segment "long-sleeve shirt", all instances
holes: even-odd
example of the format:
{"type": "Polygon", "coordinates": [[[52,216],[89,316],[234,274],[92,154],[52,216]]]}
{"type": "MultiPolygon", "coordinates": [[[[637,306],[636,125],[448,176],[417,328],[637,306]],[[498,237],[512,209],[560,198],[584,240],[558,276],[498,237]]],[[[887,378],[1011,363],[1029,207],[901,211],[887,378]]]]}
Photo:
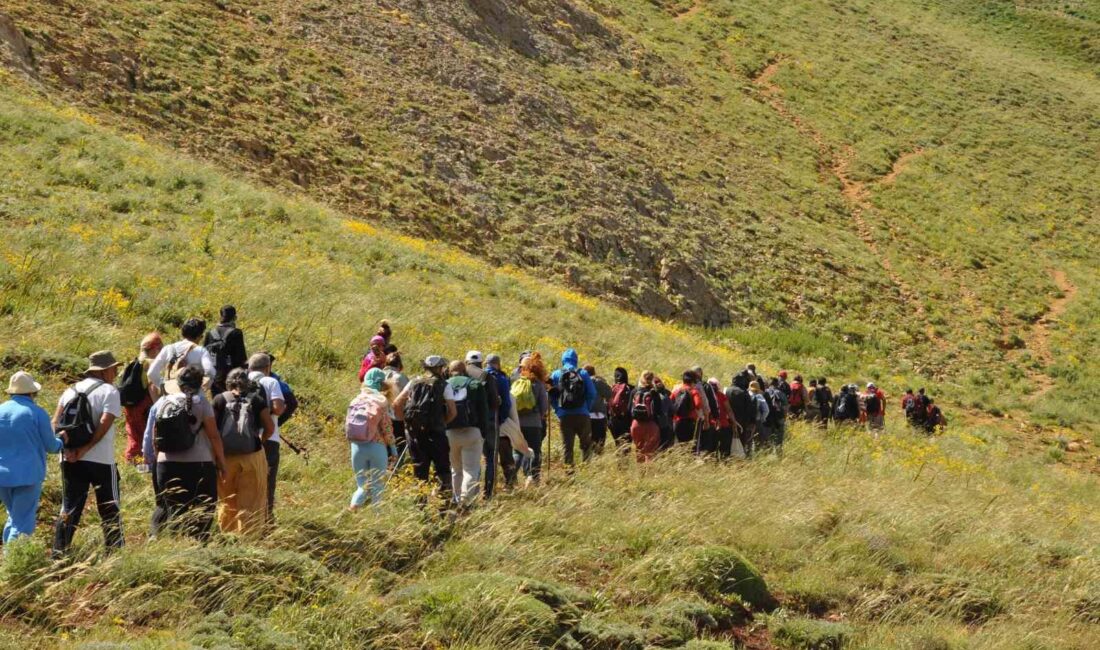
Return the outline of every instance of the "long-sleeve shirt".
{"type": "Polygon", "coordinates": [[[186,340],[182,340],[173,344],[165,346],[150,365],[148,373],[149,380],[153,385],[162,386],[165,380],[165,373],[173,366],[179,362],[180,357],[186,354],[185,365],[197,365],[201,367],[205,375],[211,380],[215,379],[216,371],[213,358],[205,348],[186,340]]]}
{"type": "Polygon", "coordinates": [[[59,452],[63,442],[55,436],[48,413],[27,396],[15,395],[0,406],[0,487],[14,487],[40,484],[46,479],[46,454],[59,452]]]}
{"type": "Polygon", "coordinates": [[[700,419],[700,415],[703,411],[703,404],[705,400],[697,387],[681,384],[674,389],[670,397],[672,405],[675,405],[678,396],[685,391],[690,391],[693,407],[689,415],[682,417],[675,414],[673,418],[674,424],[685,419],[694,421],[700,419]]]}
{"type": "Polygon", "coordinates": [[[753,398],[757,411],[757,423],[762,424],[767,418],[770,412],[770,409],[767,403],[767,401],[761,393],[754,393],[753,398]]]}
{"type": "MultiPolygon", "coordinates": [[[[215,329],[224,337],[224,348],[229,364],[229,369],[246,367],[248,357],[243,332],[236,327],[235,323],[221,323],[215,329]]],[[[211,345],[213,330],[207,332],[204,338],[204,347],[211,345]]]]}

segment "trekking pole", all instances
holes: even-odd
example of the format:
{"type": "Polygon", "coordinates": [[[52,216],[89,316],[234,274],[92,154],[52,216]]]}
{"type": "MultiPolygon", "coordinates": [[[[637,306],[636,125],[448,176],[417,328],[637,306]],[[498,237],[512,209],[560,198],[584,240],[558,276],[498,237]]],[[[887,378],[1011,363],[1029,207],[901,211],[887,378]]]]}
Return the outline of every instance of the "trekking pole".
{"type": "Polygon", "coordinates": [[[383,483],[383,487],[387,486],[389,482],[400,468],[402,462],[408,452],[408,448],[407,444],[397,459],[393,467],[389,472],[383,483]]]}

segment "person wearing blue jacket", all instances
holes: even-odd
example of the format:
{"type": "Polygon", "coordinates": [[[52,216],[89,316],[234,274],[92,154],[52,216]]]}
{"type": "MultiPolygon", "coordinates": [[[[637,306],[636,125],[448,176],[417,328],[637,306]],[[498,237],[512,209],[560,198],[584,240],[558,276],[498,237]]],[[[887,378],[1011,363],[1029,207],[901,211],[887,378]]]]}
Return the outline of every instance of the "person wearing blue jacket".
{"type": "Polygon", "coordinates": [[[590,413],[597,396],[595,384],[589,374],[578,365],[578,355],[574,348],[569,348],[562,355],[562,367],[551,373],[551,402],[559,421],[562,437],[564,459],[567,465],[574,466],[574,440],[579,438],[583,460],[587,461],[591,458],[592,445],[590,413]]]}
{"type": "Polygon", "coordinates": [[[55,454],[62,449],[62,439],[55,436],[49,414],[33,401],[41,387],[28,373],[20,371],[11,376],[7,392],[12,398],[0,405],[0,498],[9,515],[3,529],[3,542],[5,546],[18,537],[31,535],[35,528],[42,487],[46,474],[46,457],[48,453],[55,454]]]}

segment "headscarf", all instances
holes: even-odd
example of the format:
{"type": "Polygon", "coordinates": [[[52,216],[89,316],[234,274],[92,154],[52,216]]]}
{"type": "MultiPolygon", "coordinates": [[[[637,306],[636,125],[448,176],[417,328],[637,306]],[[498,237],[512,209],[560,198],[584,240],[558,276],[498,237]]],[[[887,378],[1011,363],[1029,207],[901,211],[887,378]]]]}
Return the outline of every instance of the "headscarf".
{"type": "Polygon", "coordinates": [[[373,368],[367,372],[364,378],[363,387],[379,391],[381,391],[386,380],[386,375],[384,371],[378,368],[373,368]]]}

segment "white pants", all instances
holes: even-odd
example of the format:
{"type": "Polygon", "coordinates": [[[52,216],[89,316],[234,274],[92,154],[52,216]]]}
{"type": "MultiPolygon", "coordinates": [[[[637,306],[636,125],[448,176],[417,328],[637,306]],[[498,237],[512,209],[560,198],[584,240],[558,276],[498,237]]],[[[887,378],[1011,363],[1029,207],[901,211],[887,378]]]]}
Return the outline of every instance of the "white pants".
{"type": "Polygon", "coordinates": [[[458,503],[469,504],[478,497],[480,486],[481,463],[484,442],[479,429],[472,427],[456,429],[448,429],[446,433],[450,449],[450,459],[452,478],[452,487],[455,499],[458,503]]]}

